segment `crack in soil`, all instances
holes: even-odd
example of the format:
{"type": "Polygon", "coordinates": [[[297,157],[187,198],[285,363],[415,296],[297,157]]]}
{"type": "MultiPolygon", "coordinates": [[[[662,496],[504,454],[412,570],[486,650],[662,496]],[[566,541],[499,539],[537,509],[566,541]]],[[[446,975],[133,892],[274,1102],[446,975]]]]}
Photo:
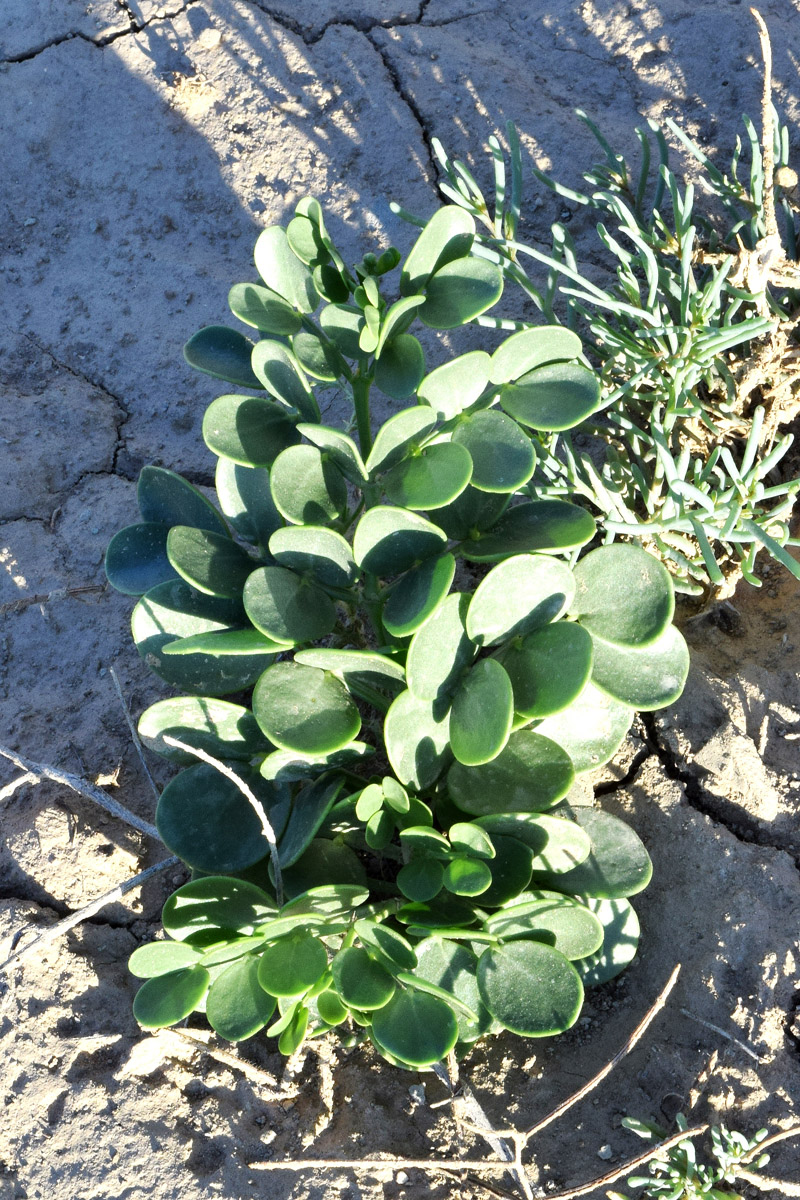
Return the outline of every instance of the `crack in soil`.
{"type": "Polygon", "coordinates": [[[0,64],[16,64],[33,60],[47,50],[74,40],[80,40],[98,49],[102,49],[122,38],[140,33],[152,24],[175,19],[201,0],[186,0],[178,9],[162,16],[154,16],[146,21],[139,21],[128,5],[124,1],[119,5],[129,21],[129,27],[112,31],[103,35],[92,36],[79,30],[74,30],[58,36],[19,54],[0,60],[0,64]]]}
{"type": "Polygon", "coordinates": [[[115,443],[112,450],[110,467],[106,470],[90,471],[84,472],[79,478],[78,483],[82,482],[85,477],[91,475],[117,475],[117,460],[124,446],[123,428],[131,418],[131,413],[123,398],[110,390],[105,384],[74,367],[60,358],[48,347],[39,341],[33,334],[23,331],[17,331],[19,336],[23,337],[34,345],[40,353],[46,354],[57,367],[83,383],[97,390],[113,402],[119,410],[119,418],[115,420],[115,443]]]}
{"type": "Polygon", "coordinates": [[[696,774],[660,739],[654,713],[643,713],[641,716],[647,742],[651,750],[658,758],[667,776],[682,785],[685,797],[690,806],[730,832],[742,844],[755,844],[765,848],[786,853],[792,860],[796,868],[800,873],[800,859],[783,845],[777,845],[771,842],[756,820],[743,813],[728,802],[710,794],[702,785],[696,774]]]}

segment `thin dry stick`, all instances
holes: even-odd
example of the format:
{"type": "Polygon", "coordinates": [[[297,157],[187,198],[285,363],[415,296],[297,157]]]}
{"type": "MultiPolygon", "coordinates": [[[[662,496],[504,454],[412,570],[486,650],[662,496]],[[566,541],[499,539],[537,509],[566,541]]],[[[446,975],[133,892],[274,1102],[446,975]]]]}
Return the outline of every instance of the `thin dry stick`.
{"type": "Polygon", "coordinates": [[[237,1070],[252,1081],[270,1089],[270,1094],[265,1099],[284,1100],[293,1094],[292,1089],[282,1086],[273,1076],[245,1060],[215,1046],[194,1031],[181,1028],[172,1028],[168,1030],[162,1030],[156,1035],[163,1039],[176,1035],[191,1043],[214,1059],[233,1069],[237,1070]]]}
{"type": "Polygon", "coordinates": [[[0,789],[0,803],[10,798],[19,788],[28,784],[38,782],[38,777],[30,773],[24,773],[0,789]]]}
{"type": "Polygon", "coordinates": [[[65,786],[82,796],[96,803],[107,812],[130,826],[160,842],[161,838],[155,826],[135,815],[97,786],[77,776],[46,764],[41,764],[24,758],[8,748],[0,744],[0,755],[12,762],[21,770],[36,777],[37,782],[47,779],[65,786]]]}
{"type": "Polygon", "coordinates": [[[739,1168],[736,1176],[761,1190],[768,1191],[774,1190],[787,1197],[800,1197],[800,1184],[794,1184],[784,1180],[759,1175],[745,1169],[739,1168]]]}
{"type": "Polygon", "coordinates": [[[277,903],[280,908],[283,903],[283,893],[282,878],[275,833],[262,804],[243,780],[230,768],[200,748],[193,747],[169,735],[163,734],[163,740],[166,744],[176,747],[210,765],[231,781],[246,798],[255,812],[261,824],[264,836],[268,843],[273,869],[277,903]]]}
{"type": "Polygon", "coordinates": [[[632,1171],[645,1165],[658,1155],[679,1144],[686,1139],[700,1136],[709,1128],[706,1124],[677,1133],[646,1152],[627,1162],[622,1166],[605,1175],[579,1187],[560,1192],[548,1193],[547,1200],[573,1200],[577,1197],[585,1195],[606,1186],[632,1171]]]}
{"type": "Polygon", "coordinates": [[[133,742],[145,774],[150,784],[156,800],[160,800],[160,793],[152,776],[145,758],[141,742],[126,701],[115,669],[112,665],[109,669],[133,742]]]}
{"type": "Polygon", "coordinates": [[[56,589],[50,592],[22,598],[0,605],[0,616],[22,611],[33,605],[46,603],[70,597],[76,597],[86,594],[96,594],[106,591],[106,585],[89,585],[76,587],[56,589]]]}
{"type": "Polygon", "coordinates": [[[0,972],[16,965],[47,944],[59,938],[70,929],[92,916],[106,906],[118,900],[156,874],[179,862],[178,858],[173,856],[154,865],[116,886],[82,908],[59,921],[45,930],[29,944],[12,955],[0,965],[0,972]]]}
{"type": "Polygon", "coordinates": [[[784,1140],[800,1136],[800,1126],[794,1126],[784,1130],[780,1130],[761,1141],[754,1148],[744,1155],[740,1161],[744,1164],[761,1155],[765,1149],[784,1140]]]}
{"type": "Polygon", "coordinates": [[[252,1162],[247,1164],[249,1170],[257,1170],[270,1171],[283,1170],[295,1171],[309,1169],[333,1170],[346,1169],[371,1171],[420,1169],[427,1172],[441,1170],[446,1172],[459,1171],[477,1171],[508,1172],[510,1163],[502,1162],[489,1162],[481,1160],[449,1160],[388,1158],[386,1159],[358,1159],[354,1160],[316,1159],[252,1162]]]}
{"type": "Polygon", "coordinates": [[[764,191],[763,202],[766,238],[776,238],[780,246],[780,237],[776,219],[774,199],[774,143],[773,114],[771,94],[772,90],[772,56],[770,39],[767,27],[759,11],[752,6],[750,11],[757,24],[764,67],[761,113],[762,119],[762,158],[764,181],[764,191]]]}
{"type": "Polygon", "coordinates": [[[689,1010],[683,1008],[680,1010],[682,1015],[708,1029],[715,1032],[727,1040],[734,1044],[757,1062],[761,1063],[764,1061],[760,1055],[750,1047],[720,1027],[690,1012],[689,1010]]]}

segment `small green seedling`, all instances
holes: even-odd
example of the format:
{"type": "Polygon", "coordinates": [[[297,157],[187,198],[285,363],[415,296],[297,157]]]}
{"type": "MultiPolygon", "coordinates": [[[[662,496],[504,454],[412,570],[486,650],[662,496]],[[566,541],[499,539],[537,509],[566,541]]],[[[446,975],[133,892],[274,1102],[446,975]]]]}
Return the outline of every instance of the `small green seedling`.
{"type": "MultiPolygon", "coordinates": [[[[769,1153],[757,1154],[758,1147],[768,1136],[768,1129],[760,1129],[751,1139],[722,1125],[711,1128],[710,1162],[699,1161],[694,1141],[688,1139],[659,1154],[649,1162],[649,1175],[632,1176],[627,1182],[630,1187],[644,1189],[641,1195],[653,1200],[740,1200],[739,1194],[719,1185],[735,1185],[747,1163],[752,1171],[758,1171],[770,1161],[769,1153]]],[[[621,1124],[649,1142],[658,1142],[667,1137],[667,1132],[657,1125],[626,1117],[621,1124]]],[[[688,1129],[686,1118],[680,1113],[676,1119],[679,1130],[688,1129]]],[[[631,1200],[617,1191],[607,1193],[611,1200],[631,1200]]]]}
{"type": "Polygon", "coordinates": [[[265,1028],[286,1055],[329,1029],[369,1037],[387,1061],[423,1068],[503,1028],[534,1038],[558,1034],[577,1020],[585,989],[614,977],[635,954],[640,926],[628,898],[647,886],[652,866],[640,838],[617,816],[568,803],[575,776],[610,760],[639,709],[659,709],[679,696],[689,667],[686,645],[672,624],[674,600],[670,576],[656,558],[631,545],[589,547],[597,527],[586,509],[532,488],[543,430],[566,428],[597,411],[601,389],[574,333],[558,327],[526,331],[431,366],[413,329],[455,330],[494,307],[504,285],[498,266],[471,255],[476,231],[471,215],[452,207],[432,217],[403,263],[393,248],[346,269],[315,200],[304,200],[287,226],[265,229],[254,250],[260,280],[231,289],[231,309],[258,337],[217,325],[195,334],[185,349],[189,363],[237,388],[213,400],[202,423],[205,443],[217,457],[217,506],[179,475],[156,466],[143,469],[138,487],[141,522],[118,532],[107,551],[107,576],[117,589],[137,597],[132,633],[142,660],[178,693],[147,708],[138,726],[144,744],[181,767],[160,797],[155,820],[164,842],[193,872],[163,908],[165,939],[137,949],[130,967],[143,981],[133,1011],[146,1029],[171,1025],[200,1010],[220,1036],[237,1042],[265,1028]],[[350,395],[354,421],[344,429],[322,421],[333,393],[350,395]],[[373,433],[369,399],[374,386],[398,409],[373,433]]]}

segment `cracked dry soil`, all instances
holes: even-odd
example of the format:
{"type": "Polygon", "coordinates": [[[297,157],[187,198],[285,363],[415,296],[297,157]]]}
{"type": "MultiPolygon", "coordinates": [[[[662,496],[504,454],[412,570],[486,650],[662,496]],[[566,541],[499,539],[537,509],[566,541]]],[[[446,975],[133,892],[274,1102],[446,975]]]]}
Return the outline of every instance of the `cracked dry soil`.
{"type": "MultiPolygon", "coordinates": [[[[757,38],[745,5],[735,0],[569,0],[557,5],[538,0],[313,0],[301,7],[289,0],[6,0],[0,8],[0,87],[3,109],[0,186],[0,741],[90,779],[118,774],[115,795],[143,818],[152,819],[152,801],[108,673],[113,664],[135,715],[166,691],[141,665],[128,638],[129,601],[103,589],[102,552],[114,531],[135,518],[135,480],[144,461],[174,467],[204,486],[214,466],[199,437],[202,412],[216,391],[182,364],[181,345],[202,324],[225,322],[227,288],[251,274],[251,248],[260,227],[284,219],[305,193],[325,199],[336,238],[355,260],[378,239],[408,248],[414,234],[389,211],[390,198],[425,216],[435,207],[431,138],[436,134],[486,182],[487,135],[516,118],[526,158],[575,185],[594,152],[574,106],[598,116],[610,141],[633,154],[636,121],[670,115],[725,162],[745,111],[758,115],[757,38]]],[[[614,763],[593,780],[599,802],[631,820],[655,858],[654,884],[635,901],[643,926],[640,956],[621,978],[591,993],[579,1025],[559,1039],[534,1043],[509,1036],[478,1047],[461,1067],[494,1123],[528,1126],[597,1070],[624,1041],[680,960],[679,985],[645,1041],[566,1122],[541,1134],[531,1177],[572,1187],[635,1155],[641,1144],[619,1124],[626,1112],[668,1123],[680,1110],[747,1130],[797,1121],[800,1102],[800,823],[800,599],[797,582],[773,566],[760,590],[739,590],[734,610],[686,624],[694,661],[686,694],[674,708],[639,723],[614,763]]],[[[260,1173],[248,1165],[271,1157],[482,1156],[488,1148],[454,1126],[448,1107],[429,1107],[444,1091],[434,1077],[393,1071],[362,1050],[311,1053],[277,1091],[245,1068],[254,1064],[281,1080],[284,1064],[261,1037],[234,1049],[240,1068],[183,1041],[145,1038],[132,1019],[127,956],[156,930],[161,903],[183,876],[157,876],[12,971],[0,984],[0,1200],[267,1198],[483,1196],[482,1184],[432,1171],[260,1173]]],[[[164,855],[162,850],[60,787],[22,786],[0,800],[0,956],[164,855]]],[[[764,0],[775,53],[776,102],[798,144],[798,83],[791,47],[800,19],[797,0],[764,0]]],[[[602,271],[589,221],[558,198],[529,189],[525,234],[542,244],[554,219],[567,220],[585,259],[602,271]]],[[[800,1150],[789,1142],[777,1149],[769,1172],[797,1182],[800,1150]]],[[[448,353],[470,348],[475,334],[448,335],[448,353]]],[[[0,788],[16,775],[3,764],[0,788]]]]}

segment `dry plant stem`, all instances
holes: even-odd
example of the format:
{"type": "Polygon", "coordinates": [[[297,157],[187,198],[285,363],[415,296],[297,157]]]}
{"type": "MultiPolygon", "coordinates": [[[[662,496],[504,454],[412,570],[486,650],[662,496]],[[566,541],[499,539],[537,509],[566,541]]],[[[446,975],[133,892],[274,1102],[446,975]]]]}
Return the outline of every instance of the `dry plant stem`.
{"type": "Polygon", "coordinates": [[[296,1089],[283,1086],[271,1075],[245,1060],[213,1045],[196,1032],[180,1028],[173,1028],[159,1031],[156,1036],[164,1040],[175,1034],[192,1045],[207,1054],[213,1059],[233,1069],[238,1071],[253,1082],[269,1089],[271,1093],[264,1098],[275,1100],[284,1100],[296,1093],[296,1089]]]}
{"type": "Polygon", "coordinates": [[[742,1157],[741,1162],[746,1163],[750,1162],[753,1158],[760,1156],[767,1148],[784,1140],[800,1136],[800,1126],[793,1126],[788,1129],[780,1130],[766,1138],[750,1151],[742,1157]]]}
{"type": "Polygon", "coordinates": [[[97,786],[77,776],[46,764],[42,764],[26,759],[4,746],[0,744],[0,755],[10,761],[21,770],[30,775],[34,775],[37,783],[45,779],[64,785],[85,798],[93,801],[111,815],[150,837],[161,842],[160,836],[156,827],[133,814],[97,786]]]}
{"type": "Polygon", "coordinates": [[[781,1196],[794,1197],[800,1197],[800,1184],[788,1182],[780,1179],[762,1176],[740,1168],[736,1177],[763,1191],[777,1191],[781,1196]]]}
{"type": "Polygon", "coordinates": [[[178,863],[178,858],[173,856],[150,867],[108,891],[87,905],[59,921],[47,929],[26,946],[13,954],[0,965],[0,972],[17,965],[49,943],[58,939],[70,929],[92,916],[106,906],[120,899],[130,891],[146,882],[149,878],[178,863]]]}
{"type": "Polygon", "coordinates": [[[763,199],[766,238],[774,237],[779,239],[774,200],[774,141],[773,118],[771,94],[772,90],[772,56],[770,39],[767,27],[759,11],[751,6],[750,11],[757,24],[764,67],[762,99],[762,155],[765,190],[763,199]]]}
{"type": "Polygon", "coordinates": [[[630,1172],[645,1165],[658,1155],[672,1148],[687,1139],[701,1136],[710,1127],[706,1124],[682,1131],[663,1141],[648,1151],[627,1162],[622,1166],[605,1175],[579,1187],[559,1192],[547,1193],[547,1200],[573,1200],[577,1197],[587,1195],[614,1182],[630,1172]]]}
{"type": "Polygon", "coordinates": [[[77,587],[56,589],[50,592],[22,598],[0,605],[0,615],[5,615],[16,612],[20,612],[33,605],[46,603],[70,597],[77,597],[87,594],[97,594],[106,591],[106,585],[87,585],[77,587]]]}
{"type": "Polygon", "coordinates": [[[160,794],[147,764],[139,736],[128,706],[124,697],[118,676],[113,666],[109,669],[132,739],[145,774],[150,784],[156,800],[160,799],[160,794]]]}
{"type": "Polygon", "coordinates": [[[682,1015],[706,1028],[715,1032],[736,1046],[760,1064],[763,1060],[757,1052],[741,1041],[718,1026],[697,1016],[686,1009],[680,1009],[682,1015]]]}
{"type": "Polygon", "coordinates": [[[280,908],[283,903],[283,893],[282,878],[275,834],[263,806],[251,790],[233,770],[203,750],[189,745],[171,736],[164,734],[163,741],[167,744],[177,748],[195,757],[216,769],[233,783],[246,798],[255,812],[261,824],[264,836],[268,843],[273,869],[277,903],[280,908]]]}

